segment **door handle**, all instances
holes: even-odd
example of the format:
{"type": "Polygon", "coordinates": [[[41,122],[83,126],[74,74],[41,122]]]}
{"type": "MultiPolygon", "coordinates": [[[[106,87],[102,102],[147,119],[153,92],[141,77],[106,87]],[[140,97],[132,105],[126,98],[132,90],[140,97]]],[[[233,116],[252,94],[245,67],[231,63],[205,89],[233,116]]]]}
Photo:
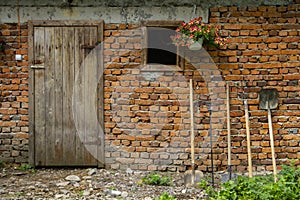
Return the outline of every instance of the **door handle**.
{"type": "Polygon", "coordinates": [[[43,65],[31,65],[31,69],[45,69],[45,66],[43,65]]]}

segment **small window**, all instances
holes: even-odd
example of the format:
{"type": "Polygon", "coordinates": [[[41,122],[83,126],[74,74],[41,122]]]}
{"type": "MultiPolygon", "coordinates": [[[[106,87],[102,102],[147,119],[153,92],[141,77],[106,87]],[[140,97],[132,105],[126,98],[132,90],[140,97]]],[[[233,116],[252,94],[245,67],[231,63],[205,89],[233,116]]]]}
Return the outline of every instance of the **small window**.
{"type": "MultiPolygon", "coordinates": [[[[182,23],[177,21],[145,21],[142,22],[143,34],[143,41],[142,64],[152,66],[157,65],[166,65],[173,66],[178,68],[183,69],[181,58],[179,55],[179,48],[175,46],[170,38],[170,36],[175,34],[175,29],[182,23]]],[[[159,68],[162,70],[164,69],[159,68]]]]}
{"type": "Polygon", "coordinates": [[[165,28],[147,27],[147,54],[147,58],[146,63],[149,64],[156,64],[154,63],[169,65],[176,65],[177,63],[177,48],[172,42],[170,38],[170,36],[174,34],[174,30],[172,30],[165,28]]]}

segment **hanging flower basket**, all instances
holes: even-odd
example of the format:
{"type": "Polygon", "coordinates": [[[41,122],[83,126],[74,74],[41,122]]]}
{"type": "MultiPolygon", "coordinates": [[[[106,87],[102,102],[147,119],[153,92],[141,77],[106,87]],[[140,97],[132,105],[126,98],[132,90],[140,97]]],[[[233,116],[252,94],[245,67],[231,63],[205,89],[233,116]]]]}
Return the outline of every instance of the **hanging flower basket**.
{"type": "Polygon", "coordinates": [[[177,46],[186,46],[190,48],[192,50],[199,50],[202,48],[202,44],[204,44],[210,46],[221,47],[226,45],[226,38],[221,38],[220,33],[219,27],[215,27],[209,24],[206,24],[202,22],[202,18],[200,17],[194,19],[187,23],[183,22],[181,26],[179,26],[176,30],[177,34],[171,36],[172,42],[177,46]]]}
{"type": "Polygon", "coordinates": [[[203,42],[203,38],[199,38],[201,39],[198,39],[198,41],[193,41],[195,42],[191,44],[188,48],[191,50],[200,50],[202,48],[203,42]]]}

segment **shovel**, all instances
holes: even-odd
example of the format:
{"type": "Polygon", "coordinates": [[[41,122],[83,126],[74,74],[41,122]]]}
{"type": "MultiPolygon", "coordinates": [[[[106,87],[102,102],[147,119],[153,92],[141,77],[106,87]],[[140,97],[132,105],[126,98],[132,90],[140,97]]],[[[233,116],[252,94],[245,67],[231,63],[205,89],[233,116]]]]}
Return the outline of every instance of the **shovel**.
{"type": "Polygon", "coordinates": [[[273,131],[272,124],[271,109],[273,109],[277,108],[278,104],[278,93],[277,89],[263,89],[260,91],[259,98],[259,105],[261,109],[267,109],[268,111],[268,120],[270,139],[271,150],[272,156],[273,172],[274,178],[274,182],[278,181],[277,180],[276,174],[277,176],[276,168],[275,153],[274,148],[274,144],[273,131]]]}
{"type": "Polygon", "coordinates": [[[199,170],[195,170],[195,151],[194,147],[195,143],[194,138],[195,140],[194,129],[194,116],[193,97],[193,81],[191,78],[189,83],[190,89],[190,112],[191,122],[190,120],[191,126],[191,167],[192,169],[185,172],[184,179],[185,185],[188,186],[193,186],[196,184],[194,183],[200,182],[203,177],[203,173],[199,170]]]}

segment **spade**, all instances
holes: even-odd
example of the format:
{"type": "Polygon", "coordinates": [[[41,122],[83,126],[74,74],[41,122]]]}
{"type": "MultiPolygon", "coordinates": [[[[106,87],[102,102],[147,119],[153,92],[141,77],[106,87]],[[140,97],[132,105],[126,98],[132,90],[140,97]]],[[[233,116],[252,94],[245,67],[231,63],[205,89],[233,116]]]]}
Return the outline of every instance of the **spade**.
{"type": "Polygon", "coordinates": [[[274,180],[276,183],[277,179],[276,174],[277,176],[276,168],[275,153],[274,146],[273,129],[272,124],[271,109],[276,109],[278,105],[278,93],[277,89],[261,89],[260,93],[259,94],[259,105],[261,109],[267,109],[268,111],[268,123],[269,127],[270,141],[272,157],[273,170],[274,180]]]}

